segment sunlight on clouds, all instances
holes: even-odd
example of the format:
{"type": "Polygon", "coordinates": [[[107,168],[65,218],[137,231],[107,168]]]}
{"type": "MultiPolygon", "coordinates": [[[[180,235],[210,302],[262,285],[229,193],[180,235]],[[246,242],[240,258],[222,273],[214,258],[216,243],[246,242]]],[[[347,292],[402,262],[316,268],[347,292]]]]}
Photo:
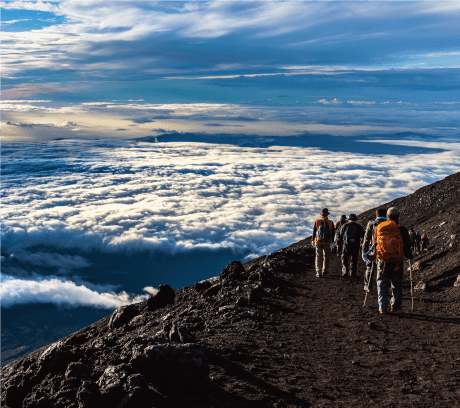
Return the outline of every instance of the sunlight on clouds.
{"type": "Polygon", "coordinates": [[[4,147],[3,204],[3,243],[10,248],[19,247],[26,248],[39,244],[60,248],[76,248],[85,251],[142,251],[185,252],[201,248],[212,249],[231,249],[238,253],[265,254],[311,234],[312,224],[321,207],[328,206],[334,219],[343,213],[359,212],[401,195],[407,194],[431,181],[460,170],[459,144],[445,143],[448,152],[422,155],[390,156],[376,156],[291,147],[260,149],[219,145],[176,143],[71,142],[4,147]],[[419,171],[423,161],[424,171],[419,171]]]}
{"type": "MultiPolygon", "coordinates": [[[[3,274],[0,286],[0,292],[2,296],[2,307],[8,307],[28,303],[52,303],[61,306],[92,306],[110,309],[133,303],[140,302],[148,298],[149,295],[130,296],[126,292],[116,293],[111,292],[99,293],[90,289],[83,285],[78,285],[74,282],[57,278],[43,278],[35,280],[26,280],[3,274]]],[[[147,286],[144,290],[149,293],[155,293],[154,289],[147,286]]]]}

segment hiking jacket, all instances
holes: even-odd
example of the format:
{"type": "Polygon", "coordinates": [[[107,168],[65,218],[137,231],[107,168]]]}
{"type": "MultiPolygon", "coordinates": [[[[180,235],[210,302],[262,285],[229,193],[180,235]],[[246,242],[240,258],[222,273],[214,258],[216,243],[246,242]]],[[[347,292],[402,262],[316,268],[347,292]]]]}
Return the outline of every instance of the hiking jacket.
{"type": "Polygon", "coordinates": [[[358,222],[349,220],[347,222],[343,224],[340,230],[339,234],[338,243],[339,247],[342,247],[343,243],[343,238],[346,230],[349,225],[353,223],[356,224],[357,228],[357,232],[356,239],[357,241],[355,245],[359,246],[361,238],[363,238],[365,234],[365,230],[364,229],[358,222]]]}
{"type": "Polygon", "coordinates": [[[347,222],[346,220],[344,221],[340,220],[336,223],[335,228],[335,235],[334,242],[336,242],[338,238],[340,230],[343,224],[347,222]]]}
{"type": "Polygon", "coordinates": [[[400,228],[401,235],[403,240],[403,250],[405,257],[411,260],[413,259],[412,248],[409,233],[407,228],[401,225],[400,228]]]}
{"type": "Polygon", "coordinates": [[[321,217],[321,219],[317,219],[315,222],[313,230],[312,241],[315,242],[316,242],[316,235],[318,227],[317,226],[319,223],[319,221],[326,220],[330,221],[329,222],[329,227],[331,231],[331,238],[330,242],[326,243],[321,243],[323,242],[318,243],[317,241],[317,244],[322,245],[328,245],[332,243],[332,240],[334,236],[335,230],[334,224],[333,221],[328,219],[328,217],[321,217]]]}
{"type": "Polygon", "coordinates": [[[363,245],[362,250],[363,254],[367,253],[369,251],[370,247],[372,244],[372,240],[375,233],[378,225],[383,222],[387,220],[386,217],[377,217],[374,221],[370,221],[367,226],[364,237],[363,245]]]}

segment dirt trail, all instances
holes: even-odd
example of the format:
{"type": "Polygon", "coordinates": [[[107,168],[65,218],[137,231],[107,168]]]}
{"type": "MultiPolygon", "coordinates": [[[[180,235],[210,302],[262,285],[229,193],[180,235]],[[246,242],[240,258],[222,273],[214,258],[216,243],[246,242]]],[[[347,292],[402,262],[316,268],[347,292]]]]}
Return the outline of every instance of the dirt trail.
{"type": "MultiPolygon", "coordinates": [[[[367,305],[363,307],[364,296],[363,283],[364,266],[360,265],[357,278],[341,278],[340,273],[340,262],[338,258],[332,261],[331,272],[322,278],[317,278],[312,264],[305,264],[305,272],[289,277],[279,295],[271,298],[270,319],[262,322],[245,337],[218,335],[225,338],[226,364],[215,360],[211,375],[216,376],[215,383],[233,397],[244,391],[247,396],[238,401],[241,406],[342,406],[447,407],[460,405],[460,318],[450,317],[433,309],[432,305],[416,300],[413,313],[411,309],[410,284],[406,273],[403,297],[404,313],[382,315],[378,314],[376,289],[368,296],[367,305]]],[[[205,342],[214,350],[219,342],[214,335],[205,342]]],[[[308,248],[304,253],[312,253],[308,248]]]]}

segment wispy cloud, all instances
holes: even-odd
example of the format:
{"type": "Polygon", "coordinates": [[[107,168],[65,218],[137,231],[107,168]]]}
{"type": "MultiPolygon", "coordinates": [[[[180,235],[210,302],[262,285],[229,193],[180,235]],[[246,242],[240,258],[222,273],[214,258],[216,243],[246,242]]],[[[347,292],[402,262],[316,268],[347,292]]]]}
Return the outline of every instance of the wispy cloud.
{"type": "Polygon", "coordinates": [[[336,98],[332,99],[334,100],[330,100],[322,99],[315,102],[318,103],[325,105],[334,105],[341,104],[342,102],[336,98]]]}

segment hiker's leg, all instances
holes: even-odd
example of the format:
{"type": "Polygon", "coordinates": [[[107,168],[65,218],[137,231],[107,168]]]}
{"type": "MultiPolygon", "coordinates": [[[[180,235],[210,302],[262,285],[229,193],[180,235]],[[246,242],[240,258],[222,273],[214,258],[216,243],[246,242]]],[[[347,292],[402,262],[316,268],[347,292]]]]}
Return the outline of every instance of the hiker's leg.
{"type": "Polygon", "coordinates": [[[359,246],[357,247],[352,247],[350,252],[351,261],[351,265],[350,276],[356,276],[357,272],[357,268],[359,251],[359,246]]]}
{"type": "Polygon", "coordinates": [[[402,262],[398,262],[400,263],[395,264],[391,276],[393,292],[393,295],[391,299],[391,305],[392,309],[400,309],[402,305],[402,286],[403,266],[402,262]]]}
{"type": "Polygon", "coordinates": [[[347,275],[349,270],[349,265],[348,267],[349,260],[349,256],[350,256],[347,246],[346,248],[345,244],[342,250],[342,256],[341,254],[342,263],[342,276],[347,275]]]}
{"type": "Polygon", "coordinates": [[[315,268],[317,273],[321,273],[321,271],[323,260],[323,250],[322,245],[316,244],[315,250],[316,252],[315,264],[315,268]]]}
{"type": "Polygon", "coordinates": [[[323,266],[322,270],[323,274],[327,272],[328,271],[331,253],[331,250],[329,245],[324,245],[323,254],[323,266]]]}
{"type": "Polygon", "coordinates": [[[388,304],[388,292],[390,281],[389,283],[388,274],[386,270],[386,265],[379,259],[377,266],[377,275],[376,277],[377,281],[378,297],[379,311],[387,312],[388,304]]]}

